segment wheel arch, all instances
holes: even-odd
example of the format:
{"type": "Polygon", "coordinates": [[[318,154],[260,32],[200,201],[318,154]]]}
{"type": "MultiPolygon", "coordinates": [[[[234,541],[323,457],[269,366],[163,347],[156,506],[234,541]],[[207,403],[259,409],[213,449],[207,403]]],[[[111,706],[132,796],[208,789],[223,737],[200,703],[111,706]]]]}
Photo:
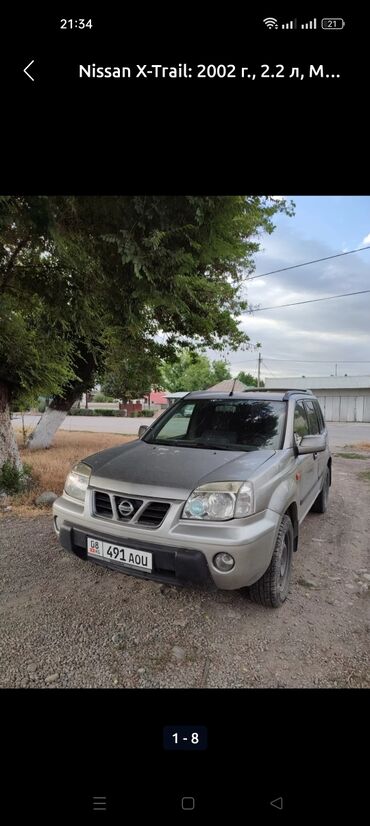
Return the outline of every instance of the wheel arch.
{"type": "Polygon", "coordinates": [[[331,487],[332,481],[332,457],[330,456],[328,461],[329,475],[329,484],[331,487]]]}
{"type": "Polygon", "coordinates": [[[298,549],[299,529],[298,512],[297,502],[292,502],[286,510],[284,515],[288,515],[290,518],[293,526],[294,544],[293,550],[297,551],[298,549]]]}

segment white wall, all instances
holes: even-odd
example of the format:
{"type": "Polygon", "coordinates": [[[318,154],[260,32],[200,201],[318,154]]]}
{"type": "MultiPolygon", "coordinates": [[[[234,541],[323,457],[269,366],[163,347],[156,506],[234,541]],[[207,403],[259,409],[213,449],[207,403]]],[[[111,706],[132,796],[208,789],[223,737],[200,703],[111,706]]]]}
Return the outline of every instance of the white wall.
{"type": "Polygon", "coordinates": [[[350,391],[355,394],[361,392],[370,393],[370,375],[365,376],[331,376],[307,377],[265,378],[265,383],[266,389],[294,388],[303,389],[309,388],[313,391],[317,390],[326,391],[327,389],[334,390],[341,394],[343,390],[350,391]]]}
{"type": "Polygon", "coordinates": [[[343,390],[339,394],[329,390],[315,392],[323,411],[326,421],[353,422],[370,422],[370,392],[362,394],[355,395],[354,391],[343,390]]]}

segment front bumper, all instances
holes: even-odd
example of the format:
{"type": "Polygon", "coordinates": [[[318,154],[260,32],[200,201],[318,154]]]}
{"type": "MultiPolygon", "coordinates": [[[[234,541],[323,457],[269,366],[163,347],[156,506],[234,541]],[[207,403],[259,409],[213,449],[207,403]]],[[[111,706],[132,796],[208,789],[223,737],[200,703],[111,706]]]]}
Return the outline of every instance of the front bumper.
{"type": "Polygon", "coordinates": [[[232,590],[251,585],[263,575],[270,563],[280,523],[280,515],[269,509],[245,519],[233,520],[227,523],[202,523],[178,519],[170,514],[159,528],[152,530],[97,518],[89,514],[87,504],[78,503],[64,494],[53,504],[53,514],[58,520],[58,533],[62,546],[87,560],[87,538],[92,537],[134,549],[151,552],[153,556],[153,569],[150,573],[90,557],[91,561],[134,576],[182,585],[192,583],[210,583],[221,589],[232,590]],[[213,561],[216,554],[225,551],[233,555],[235,564],[232,570],[227,572],[218,571],[213,561]]]}
{"type": "MultiPolygon", "coordinates": [[[[207,563],[203,554],[197,550],[167,548],[150,543],[123,539],[119,540],[125,547],[150,552],[153,556],[153,569],[150,573],[136,569],[122,566],[122,564],[96,558],[87,555],[87,540],[92,532],[87,532],[71,525],[65,524],[60,529],[59,538],[62,545],[66,550],[72,551],[81,558],[85,559],[123,573],[130,574],[141,578],[181,585],[186,585],[191,583],[206,584],[212,584],[207,563]]],[[[113,544],[117,543],[117,537],[112,536],[107,533],[94,530],[93,534],[94,538],[109,542],[113,544]]]]}

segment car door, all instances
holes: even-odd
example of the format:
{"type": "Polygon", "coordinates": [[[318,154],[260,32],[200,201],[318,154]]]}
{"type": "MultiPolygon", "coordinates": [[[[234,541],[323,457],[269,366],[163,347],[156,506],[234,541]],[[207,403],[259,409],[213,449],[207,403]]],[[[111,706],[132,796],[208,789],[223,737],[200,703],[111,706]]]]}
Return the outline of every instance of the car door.
{"type": "MultiPolygon", "coordinates": [[[[318,401],[314,400],[308,400],[304,402],[307,411],[310,433],[313,434],[321,434],[326,433],[326,427],[318,401]]],[[[323,479],[322,477],[326,470],[328,458],[327,455],[327,451],[317,452],[317,454],[319,489],[321,489],[323,479]]]]}
{"type": "MultiPolygon", "coordinates": [[[[296,462],[296,473],[300,474],[299,484],[300,500],[300,518],[308,511],[317,495],[318,487],[318,463],[313,454],[297,455],[296,462]]],[[[298,400],[295,404],[293,429],[295,442],[299,444],[302,438],[310,433],[307,412],[303,402],[298,400]]]]}

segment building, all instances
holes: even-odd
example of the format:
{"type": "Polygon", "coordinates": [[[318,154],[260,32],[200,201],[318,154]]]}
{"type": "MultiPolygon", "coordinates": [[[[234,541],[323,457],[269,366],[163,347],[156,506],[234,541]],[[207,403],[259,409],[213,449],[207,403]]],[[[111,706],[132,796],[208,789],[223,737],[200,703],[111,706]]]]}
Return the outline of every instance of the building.
{"type": "Polygon", "coordinates": [[[310,389],[318,398],[326,420],[336,422],[370,422],[370,376],[345,376],[339,377],[335,376],[301,378],[294,377],[282,378],[265,378],[265,390],[302,389],[310,389]]]}
{"type": "Polygon", "coordinates": [[[165,393],[161,391],[156,391],[152,390],[151,392],[145,395],[144,399],[144,403],[149,409],[158,410],[162,410],[167,408],[168,404],[167,398],[165,393]]]}

